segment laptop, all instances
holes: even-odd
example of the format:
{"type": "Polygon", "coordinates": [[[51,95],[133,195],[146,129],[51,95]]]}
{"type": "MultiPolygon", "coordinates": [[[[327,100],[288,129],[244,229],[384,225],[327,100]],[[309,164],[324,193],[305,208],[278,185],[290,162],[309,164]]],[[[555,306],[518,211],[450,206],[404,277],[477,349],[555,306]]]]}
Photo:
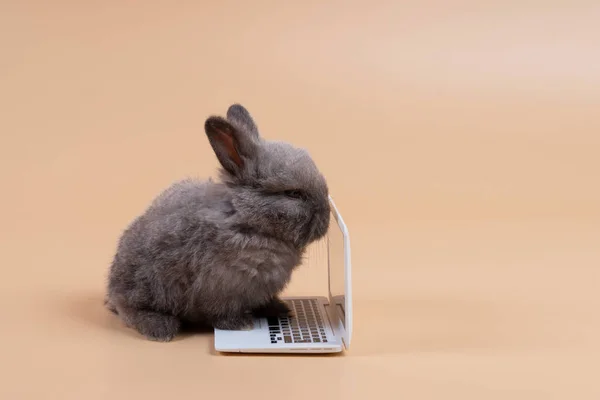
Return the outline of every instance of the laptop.
{"type": "Polygon", "coordinates": [[[325,239],[327,244],[328,296],[316,296],[288,297],[282,298],[289,306],[293,312],[293,317],[265,318],[255,318],[253,328],[249,330],[225,330],[215,329],[215,349],[220,352],[255,353],[337,353],[349,348],[352,331],[352,298],[351,275],[351,256],[348,230],[332,198],[329,197],[332,216],[330,227],[325,239]]]}

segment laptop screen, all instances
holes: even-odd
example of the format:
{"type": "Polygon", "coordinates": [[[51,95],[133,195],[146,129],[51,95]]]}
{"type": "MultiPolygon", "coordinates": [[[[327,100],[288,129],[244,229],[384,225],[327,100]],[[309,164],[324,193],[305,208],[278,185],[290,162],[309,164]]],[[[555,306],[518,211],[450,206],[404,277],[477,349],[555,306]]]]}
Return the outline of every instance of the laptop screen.
{"type": "MultiPolygon", "coordinates": [[[[351,293],[347,292],[351,290],[350,279],[350,261],[349,240],[346,227],[332,200],[332,217],[327,237],[327,244],[329,279],[329,287],[331,303],[335,306],[337,312],[340,317],[346,336],[346,341],[349,341],[351,326],[351,293]]],[[[347,347],[350,344],[346,343],[347,347]]]]}

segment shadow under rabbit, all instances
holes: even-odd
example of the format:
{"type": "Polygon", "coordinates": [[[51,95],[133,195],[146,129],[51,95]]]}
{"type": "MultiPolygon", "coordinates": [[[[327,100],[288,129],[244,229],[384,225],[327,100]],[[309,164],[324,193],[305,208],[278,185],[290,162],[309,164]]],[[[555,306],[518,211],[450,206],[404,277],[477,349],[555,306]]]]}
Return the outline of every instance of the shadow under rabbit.
{"type": "MultiPolygon", "coordinates": [[[[131,328],[127,327],[118,316],[104,306],[104,295],[100,293],[82,293],[68,294],[64,299],[62,306],[64,312],[69,319],[88,328],[111,331],[119,335],[123,334],[132,339],[147,342],[152,342],[131,328]]],[[[214,346],[214,332],[213,327],[183,323],[181,332],[169,342],[153,342],[166,344],[185,340],[197,335],[205,337],[208,346],[207,353],[213,356],[238,357],[335,357],[343,356],[344,353],[243,353],[232,353],[218,352],[214,346]]]]}
{"type": "MultiPolygon", "coordinates": [[[[109,310],[104,304],[104,295],[100,293],[78,293],[67,296],[64,302],[64,308],[67,314],[70,319],[79,323],[98,328],[126,334],[141,340],[148,340],[133,329],[126,326],[118,315],[109,310]]],[[[179,341],[196,334],[208,335],[212,335],[213,331],[211,327],[186,324],[183,324],[181,331],[172,341],[179,341]]]]}

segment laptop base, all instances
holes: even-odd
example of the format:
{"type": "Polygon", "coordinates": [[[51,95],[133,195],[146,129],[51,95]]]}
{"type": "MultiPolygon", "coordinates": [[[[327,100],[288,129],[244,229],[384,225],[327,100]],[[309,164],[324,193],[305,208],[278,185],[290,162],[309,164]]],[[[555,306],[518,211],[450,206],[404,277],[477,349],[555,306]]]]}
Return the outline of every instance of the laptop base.
{"type": "Polygon", "coordinates": [[[334,353],[342,351],[344,347],[341,337],[332,326],[328,299],[324,297],[290,297],[282,299],[295,311],[296,316],[285,318],[255,318],[253,329],[240,331],[215,329],[215,349],[220,352],[253,353],[334,353]]]}

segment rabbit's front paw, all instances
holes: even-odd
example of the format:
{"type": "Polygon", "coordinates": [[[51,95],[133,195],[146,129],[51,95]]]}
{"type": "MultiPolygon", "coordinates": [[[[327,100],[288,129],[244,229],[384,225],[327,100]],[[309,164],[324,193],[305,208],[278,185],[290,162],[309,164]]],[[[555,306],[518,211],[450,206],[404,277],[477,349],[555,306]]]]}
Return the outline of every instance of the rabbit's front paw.
{"type": "Polygon", "coordinates": [[[278,298],[273,298],[269,303],[259,308],[254,311],[254,315],[258,317],[266,317],[264,318],[273,317],[286,317],[293,316],[292,312],[285,302],[284,302],[278,298]]]}
{"type": "Polygon", "coordinates": [[[214,328],[225,330],[252,330],[254,325],[252,316],[248,314],[244,314],[239,316],[234,317],[230,317],[217,320],[213,323],[214,328]]]}

